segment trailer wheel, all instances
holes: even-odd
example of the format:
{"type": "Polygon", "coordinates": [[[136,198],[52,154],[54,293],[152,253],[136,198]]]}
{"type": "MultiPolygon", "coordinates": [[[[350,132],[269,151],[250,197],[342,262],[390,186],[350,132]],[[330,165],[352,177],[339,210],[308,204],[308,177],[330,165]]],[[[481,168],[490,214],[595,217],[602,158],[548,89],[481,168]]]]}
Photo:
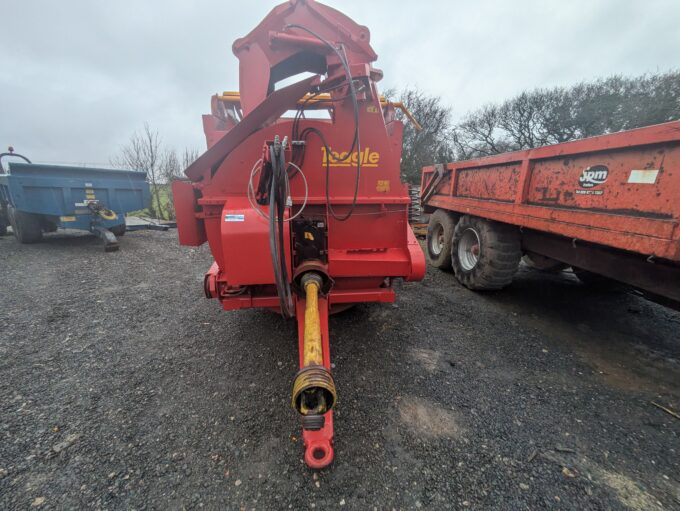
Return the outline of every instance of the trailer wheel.
{"type": "Polygon", "coordinates": [[[443,270],[447,270],[451,268],[451,244],[455,227],[455,222],[453,217],[445,210],[437,209],[430,217],[427,230],[426,241],[427,253],[431,264],[435,267],[443,270]]]}
{"type": "Polygon", "coordinates": [[[455,227],[452,244],[452,264],[455,276],[461,283],[470,289],[477,290],[489,290],[500,289],[511,283],[513,276],[517,270],[522,256],[519,231],[510,225],[489,221],[476,217],[466,215],[461,218],[455,227]]]}
{"type": "Polygon", "coordinates": [[[42,234],[40,218],[38,215],[17,211],[11,206],[9,208],[9,217],[14,235],[19,242],[23,244],[28,244],[40,242],[42,239],[42,234]]]}
{"type": "Polygon", "coordinates": [[[111,227],[109,230],[116,236],[119,237],[124,236],[124,235],[126,231],[126,223],[124,223],[119,225],[111,227]]]}

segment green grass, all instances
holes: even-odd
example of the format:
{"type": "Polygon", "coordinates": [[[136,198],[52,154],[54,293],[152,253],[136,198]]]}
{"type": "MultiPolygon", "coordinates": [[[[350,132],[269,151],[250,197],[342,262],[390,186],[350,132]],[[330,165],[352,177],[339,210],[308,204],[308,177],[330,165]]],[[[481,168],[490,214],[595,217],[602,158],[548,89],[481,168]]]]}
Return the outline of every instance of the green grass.
{"type": "Polygon", "coordinates": [[[160,184],[155,187],[150,184],[151,192],[151,207],[146,209],[141,210],[128,213],[128,215],[133,216],[151,217],[166,220],[170,220],[174,219],[174,207],[169,184],[160,184]],[[156,211],[158,208],[158,202],[160,202],[161,215],[156,211]],[[156,197],[156,189],[158,192],[158,200],[156,197]]]}

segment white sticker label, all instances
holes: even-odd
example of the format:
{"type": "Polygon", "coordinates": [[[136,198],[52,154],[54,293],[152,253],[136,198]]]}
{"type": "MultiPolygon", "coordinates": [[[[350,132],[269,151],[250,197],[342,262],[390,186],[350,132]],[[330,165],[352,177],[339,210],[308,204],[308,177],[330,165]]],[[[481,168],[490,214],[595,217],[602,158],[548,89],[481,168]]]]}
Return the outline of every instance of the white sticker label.
{"type": "Polygon", "coordinates": [[[85,183],[85,187],[87,187],[91,188],[93,186],[92,183],[85,183]]]}
{"type": "Polygon", "coordinates": [[[225,222],[244,222],[245,220],[245,215],[243,214],[226,214],[225,217],[225,222]]]}
{"type": "Polygon", "coordinates": [[[659,170],[657,169],[648,169],[644,170],[631,170],[628,180],[628,183],[639,184],[655,184],[659,170]]]}

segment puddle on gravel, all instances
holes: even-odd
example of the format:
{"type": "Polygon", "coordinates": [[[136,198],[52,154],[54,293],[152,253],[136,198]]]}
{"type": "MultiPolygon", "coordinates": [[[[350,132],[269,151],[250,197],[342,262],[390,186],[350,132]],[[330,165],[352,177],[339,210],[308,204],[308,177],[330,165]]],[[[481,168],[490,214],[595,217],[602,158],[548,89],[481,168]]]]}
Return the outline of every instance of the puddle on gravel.
{"type": "Polygon", "coordinates": [[[680,382],[677,374],[678,368],[671,361],[656,358],[647,353],[638,353],[628,347],[616,351],[609,347],[594,345],[582,340],[573,340],[577,355],[597,372],[608,385],[625,391],[642,392],[652,395],[665,394],[680,396],[680,382]]]}
{"type": "MultiPolygon", "coordinates": [[[[586,484],[590,482],[607,488],[612,491],[616,499],[625,507],[634,511],[661,511],[667,509],[651,491],[647,489],[639,482],[627,475],[603,467],[598,463],[587,457],[579,457],[575,459],[569,459],[560,454],[547,452],[541,454],[542,457],[562,467],[569,467],[576,470],[576,477],[583,478],[586,484]]],[[[664,498],[669,497],[677,502],[680,498],[680,485],[668,478],[664,478],[660,473],[653,491],[664,494],[664,498]]]]}
{"type": "Polygon", "coordinates": [[[450,410],[443,409],[437,404],[431,401],[415,397],[404,397],[399,400],[398,407],[401,421],[414,433],[432,438],[445,437],[456,439],[461,437],[464,430],[456,413],[450,410]]]}
{"type": "Polygon", "coordinates": [[[511,287],[496,295],[475,295],[476,299],[513,313],[520,324],[540,332],[544,337],[562,345],[591,367],[606,384],[625,391],[655,395],[662,394],[680,396],[680,380],[677,375],[680,368],[680,347],[677,336],[680,319],[677,312],[657,305],[625,292],[597,293],[579,284],[574,277],[567,274],[548,275],[521,269],[511,287]]]}
{"type": "Polygon", "coordinates": [[[653,496],[639,487],[637,483],[627,476],[602,469],[596,470],[596,477],[600,479],[609,487],[614,491],[619,501],[624,505],[632,510],[649,511],[662,511],[663,507],[659,501],[653,496]]]}
{"type": "Polygon", "coordinates": [[[437,351],[426,349],[415,348],[410,351],[410,356],[422,367],[429,373],[435,373],[440,368],[441,354],[437,351]]]}

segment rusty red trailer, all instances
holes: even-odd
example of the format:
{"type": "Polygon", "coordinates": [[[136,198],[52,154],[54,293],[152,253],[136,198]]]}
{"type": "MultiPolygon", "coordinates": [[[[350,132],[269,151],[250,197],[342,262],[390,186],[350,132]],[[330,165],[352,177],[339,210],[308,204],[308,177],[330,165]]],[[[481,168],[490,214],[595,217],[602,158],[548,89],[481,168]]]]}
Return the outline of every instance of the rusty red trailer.
{"type": "Polygon", "coordinates": [[[663,124],[528,150],[513,152],[472,160],[425,167],[422,172],[421,195],[424,211],[431,214],[427,240],[427,251],[431,263],[442,268],[452,267],[457,278],[471,289],[497,289],[509,284],[522,256],[527,254],[538,266],[571,265],[584,281],[595,274],[631,285],[653,295],[680,302],[680,121],[663,124]]]}

